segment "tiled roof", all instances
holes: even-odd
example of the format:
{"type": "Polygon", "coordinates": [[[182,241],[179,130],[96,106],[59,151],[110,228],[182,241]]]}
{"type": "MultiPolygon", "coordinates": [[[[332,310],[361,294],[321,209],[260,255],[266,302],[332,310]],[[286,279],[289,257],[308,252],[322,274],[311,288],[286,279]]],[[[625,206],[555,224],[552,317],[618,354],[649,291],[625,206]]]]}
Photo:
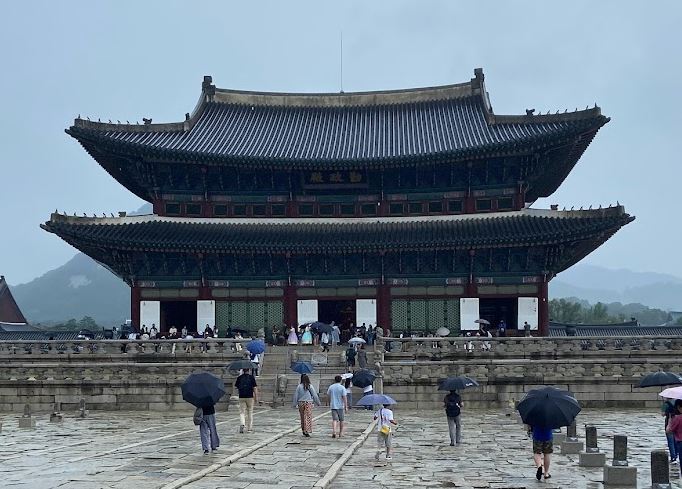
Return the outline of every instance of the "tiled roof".
{"type": "Polygon", "coordinates": [[[667,325],[655,326],[642,326],[635,321],[626,323],[601,325],[571,324],[567,324],[550,322],[549,332],[550,336],[577,336],[586,337],[593,336],[616,337],[666,336],[682,336],[682,326],[667,325]],[[575,334],[568,335],[567,330],[573,330],[575,334]]]}
{"type": "Polygon", "coordinates": [[[601,243],[634,218],[626,213],[622,206],[603,209],[579,211],[557,211],[526,209],[519,211],[485,215],[434,216],[414,218],[300,219],[210,219],[160,217],[155,215],[114,218],[83,218],[54,214],[42,227],[77,247],[100,246],[134,250],[217,252],[224,251],[277,253],[363,251],[500,247],[563,243],[592,239],[601,243]]]}
{"type": "Polygon", "coordinates": [[[79,118],[67,132],[77,139],[95,156],[103,149],[148,154],[170,159],[218,164],[227,161],[239,165],[258,163],[272,167],[367,167],[375,164],[394,166],[409,162],[430,162],[467,157],[474,154],[495,154],[521,148],[530,149],[574,142],[579,149],[571,158],[577,160],[599,128],[608,121],[597,108],[565,114],[512,116],[497,116],[492,111],[485,90],[482,73],[477,72],[477,77],[464,84],[422,89],[354,94],[319,94],[315,95],[271,94],[222,90],[206,84],[196,112],[183,123],[135,125],[90,122],[79,118]]]}
{"type": "Polygon", "coordinates": [[[0,322],[25,324],[27,321],[16,303],[6,282],[4,276],[0,276],[0,322]]]}
{"type": "MultiPolygon", "coordinates": [[[[72,341],[77,339],[78,333],[77,331],[44,331],[40,330],[36,331],[21,331],[5,332],[0,326],[0,341],[35,341],[48,340],[51,338],[58,341],[72,341]]],[[[99,331],[93,339],[103,339],[103,334],[99,331]]]]}

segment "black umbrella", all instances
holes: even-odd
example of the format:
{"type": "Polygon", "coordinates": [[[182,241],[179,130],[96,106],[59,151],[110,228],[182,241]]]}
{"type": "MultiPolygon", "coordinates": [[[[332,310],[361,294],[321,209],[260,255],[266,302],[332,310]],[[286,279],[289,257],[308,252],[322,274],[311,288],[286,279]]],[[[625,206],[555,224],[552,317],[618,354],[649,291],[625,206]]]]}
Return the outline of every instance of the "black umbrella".
{"type": "Polygon", "coordinates": [[[526,395],[519,403],[517,408],[524,423],[528,425],[554,429],[564,426],[569,426],[574,420],[581,409],[579,403],[570,392],[551,387],[530,390],[526,395]]]}
{"type": "Polygon", "coordinates": [[[332,331],[333,327],[329,324],[324,323],[319,321],[311,324],[311,328],[320,332],[330,334],[332,331]]]}
{"type": "Polygon", "coordinates": [[[228,370],[253,369],[257,368],[257,365],[252,362],[248,360],[244,359],[245,360],[240,360],[231,362],[227,367],[228,370]]]}
{"type": "Polygon", "coordinates": [[[640,388],[645,387],[657,386],[678,385],[682,385],[682,377],[674,373],[668,372],[660,371],[645,375],[640,381],[636,387],[640,388]]]}
{"type": "Polygon", "coordinates": [[[469,387],[476,387],[480,385],[473,379],[465,376],[458,376],[456,377],[451,377],[444,379],[439,385],[439,389],[437,390],[445,391],[462,390],[469,387]]]}
{"type": "Polygon", "coordinates": [[[225,387],[223,381],[216,376],[208,372],[200,372],[189,375],[181,387],[183,399],[196,407],[209,407],[215,405],[225,393],[225,387]]]}
{"type": "Polygon", "coordinates": [[[354,386],[362,388],[372,385],[376,377],[376,373],[370,370],[366,369],[360,369],[353,374],[352,382],[354,386]]]}

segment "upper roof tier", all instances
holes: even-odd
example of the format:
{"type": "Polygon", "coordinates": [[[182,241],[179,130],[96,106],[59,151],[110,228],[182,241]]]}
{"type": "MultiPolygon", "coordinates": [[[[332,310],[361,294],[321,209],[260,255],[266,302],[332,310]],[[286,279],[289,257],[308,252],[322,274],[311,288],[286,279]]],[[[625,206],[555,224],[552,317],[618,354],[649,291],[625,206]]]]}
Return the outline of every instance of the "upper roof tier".
{"type": "Polygon", "coordinates": [[[375,92],[323,94],[264,93],[219,89],[212,84],[212,77],[205,77],[200,98],[194,112],[179,123],[155,124],[148,120],[142,125],[102,123],[78,118],[66,132],[79,141],[98,160],[103,153],[138,155],[172,161],[268,168],[366,168],[453,161],[460,159],[533,151],[537,152],[560,145],[576,145],[577,150],[566,155],[568,167],[573,166],[600,127],[609,121],[598,107],[569,113],[540,115],[499,116],[494,114],[485,88],[483,70],[476,69],[474,78],[467,83],[437,87],[375,92]]]}

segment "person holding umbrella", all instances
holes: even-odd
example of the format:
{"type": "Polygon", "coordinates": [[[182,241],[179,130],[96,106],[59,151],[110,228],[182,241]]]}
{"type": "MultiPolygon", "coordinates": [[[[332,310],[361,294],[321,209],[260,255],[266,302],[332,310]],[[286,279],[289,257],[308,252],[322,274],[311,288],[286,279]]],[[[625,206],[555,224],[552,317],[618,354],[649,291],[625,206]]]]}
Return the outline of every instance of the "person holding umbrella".
{"type": "MultiPolygon", "coordinates": [[[[676,416],[669,422],[666,428],[666,433],[674,436],[677,454],[679,455],[682,451],[682,399],[676,399],[675,404],[676,416]]],[[[682,464],[680,464],[680,472],[682,476],[682,464]]]]}
{"type": "Polygon", "coordinates": [[[553,451],[553,429],[570,425],[581,410],[580,406],[575,398],[570,392],[551,387],[530,390],[519,403],[517,408],[524,423],[530,427],[529,432],[532,436],[533,442],[533,455],[536,467],[536,477],[539,481],[543,477],[549,479],[550,456],[553,451]]]}
{"type": "Polygon", "coordinates": [[[189,375],[181,387],[183,399],[193,405],[197,408],[194,415],[195,423],[198,421],[202,448],[205,454],[209,454],[209,449],[216,451],[220,445],[220,442],[216,427],[215,414],[215,405],[225,393],[224,383],[220,378],[208,372],[200,372],[189,375]]]}
{"type": "Polygon", "coordinates": [[[464,376],[450,377],[442,381],[439,386],[439,391],[449,391],[444,400],[444,405],[448,424],[450,440],[450,446],[461,443],[461,427],[460,416],[463,403],[458,391],[471,387],[476,387],[479,385],[474,379],[464,376]]]}
{"type": "Polygon", "coordinates": [[[295,390],[292,407],[298,407],[300,416],[301,428],[304,437],[309,437],[313,430],[312,417],[312,411],[313,403],[319,407],[321,404],[318,395],[311,386],[310,380],[307,374],[302,374],[300,383],[295,390]]]}

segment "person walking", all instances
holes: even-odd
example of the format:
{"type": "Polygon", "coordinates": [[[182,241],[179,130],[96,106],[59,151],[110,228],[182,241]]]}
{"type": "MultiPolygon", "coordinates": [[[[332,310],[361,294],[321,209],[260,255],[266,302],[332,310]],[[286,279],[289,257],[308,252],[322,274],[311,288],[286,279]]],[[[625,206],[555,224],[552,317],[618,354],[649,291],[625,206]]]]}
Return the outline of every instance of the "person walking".
{"type": "Polygon", "coordinates": [[[367,355],[364,344],[361,344],[357,353],[357,358],[359,366],[361,369],[365,369],[367,366],[367,355]]]}
{"type": "Polygon", "coordinates": [[[209,454],[209,449],[216,452],[220,444],[219,436],[217,432],[215,416],[215,406],[211,406],[207,407],[201,407],[203,415],[199,427],[201,443],[204,454],[209,454]]]}
{"type": "Polygon", "coordinates": [[[302,432],[304,437],[309,437],[313,430],[312,413],[313,403],[318,406],[321,405],[318,395],[312,387],[308,375],[302,373],[300,382],[295,391],[293,399],[292,407],[298,407],[299,411],[302,432]]]}
{"type": "Polygon", "coordinates": [[[328,352],[329,350],[330,337],[329,333],[325,332],[324,331],[321,335],[321,340],[322,352],[328,352]]]}
{"type": "Polygon", "coordinates": [[[663,403],[661,407],[661,414],[665,417],[665,421],[666,437],[669,451],[670,459],[670,463],[676,463],[678,459],[679,454],[676,448],[675,438],[673,434],[667,432],[667,428],[670,422],[675,416],[677,413],[677,411],[674,404],[674,400],[666,399],[663,403]]]}
{"type": "MultiPolygon", "coordinates": [[[[676,452],[678,456],[682,453],[682,400],[676,400],[674,405],[676,412],[676,414],[671,420],[666,428],[666,433],[674,436],[676,452]]],[[[682,463],[680,463],[680,473],[682,476],[682,463]]]]}
{"type": "Polygon", "coordinates": [[[239,395],[240,425],[239,432],[244,433],[245,428],[250,434],[252,431],[254,403],[258,403],[258,392],[257,383],[255,377],[251,374],[249,369],[244,369],[242,374],[236,379],[235,386],[238,390],[239,395]]]}
{"type": "Polygon", "coordinates": [[[340,330],[338,326],[336,324],[332,323],[331,339],[332,345],[333,346],[337,346],[340,342],[340,330]]]}
{"type": "Polygon", "coordinates": [[[524,334],[526,337],[530,337],[531,335],[531,328],[530,324],[526,321],[525,320],[523,326],[524,330],[524,334]]]}
{"type": "Polygon", "coordinates": [[[352,344],[347,348],[346,353],[346,363],[348,368],[352,367],[356,367],[355,366],[356,351],[352,344]]]}
{"type": "Polygon", "coordinates": [[[398,426],[398,424],[394,419],[393,411],[388,408],[388,405],[384,405],[374,414],[374,419],[379,421],[377,424],[377,430],[378,450],[375,456],[375,460],[379,460],[384,448],[384,446],[386,450],[385,460],[391,460],[392,440],[392,425],[398,426]]]}
{"type": "Polygon", "coordinates": [[[347,374],[345,375],[350,375],[350,377],[345,378],[344,385],[344,387],[346,391],[347,405],[348,405],[349,409],[353,406],[352,385],[352,374],[347,374]]]}
{"type": "Polygon", "coordinates": [[[287,339],[287,343],[290,345],[297,345],[298,343],[298,338],[295,327],[291,327],[289,331],[289,334],[287,339]]]}
{"type": "Polygon", "coordinates": [[[534,460],[537,470],[536,471],[536,479],[538,480],[551,478],[549,470],[550,466],[550,457],[553,452],[553,432],[551,428],[536,426],[531,426],[530,429],[532,436],[534,460]]]}
{"type": "Polygon", "coordinates": [[[347,396],[345,387],[342,384],[342,375],[336,375],[334,379],[334,383],[330,385],[327,392],[332,418],[332,438],[341,438],[343,434],[344,422],[344,415],[348,410],[347,396]]]}
{"type": "Polygon", "coordinates": [[[461,424],[460,419],[462,403],[461,396],[453,389],[450,393],[445,396],[444,403],[448,425],[450,440],[450,446],[461,443],[461,424]]]}

